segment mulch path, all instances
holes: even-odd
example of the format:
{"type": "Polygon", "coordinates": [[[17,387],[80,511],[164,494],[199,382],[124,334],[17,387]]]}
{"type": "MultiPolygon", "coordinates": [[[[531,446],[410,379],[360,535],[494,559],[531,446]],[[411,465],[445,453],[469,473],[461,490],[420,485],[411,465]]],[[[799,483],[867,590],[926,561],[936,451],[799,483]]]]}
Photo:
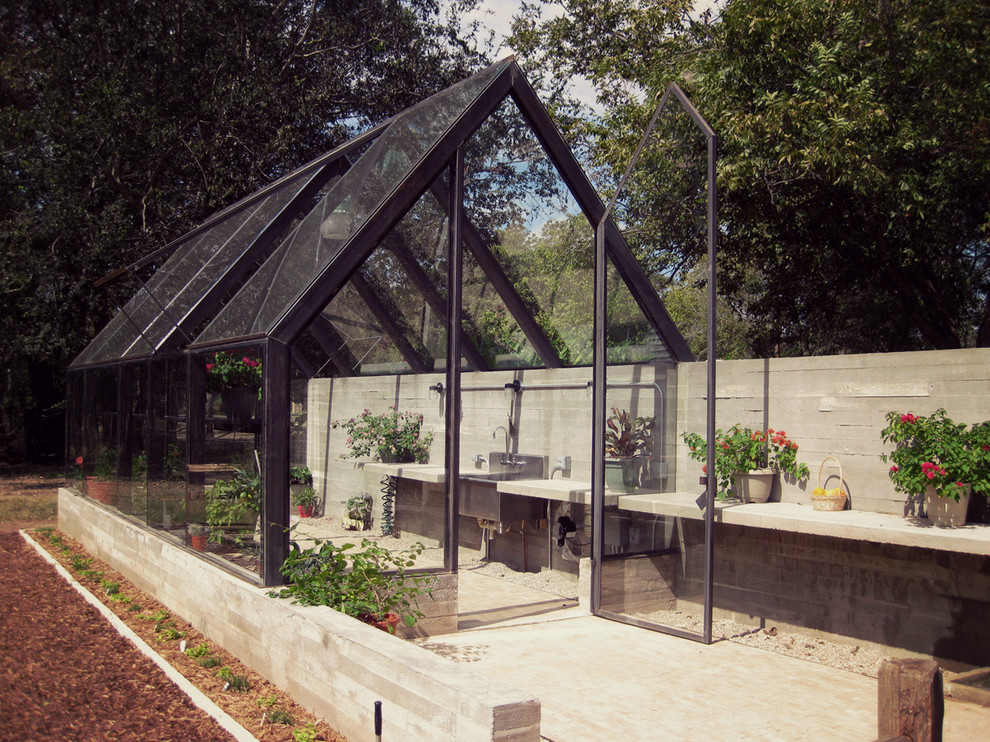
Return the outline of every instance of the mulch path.
{"type": "MultiPolygon", "coordinates": [[[[17,534],[0,534],[0,710],[0,742],[40,739],[89,740],[230,740],[234,739],[201,710],[148,659],[123,637],[17,534]]],[[[293,741],[293,730],[308,727],[315,732],[314,740],[347,741],[293,702],[288,696],[241,664],[235,657],[198,634],[190,625],[129,584],[107,565],[90,558],[78,543],[54,531],[31,535],[145,641],[223,709],[263,742],[293,741]],[[182,640],[215,660],[215,666],[206,667],[179,649],[182,640]],[[241,678],[249,688],[238,692],[230,688],[232,676],[241,678]],[[271,722],[273,711],[291,718],[291,724],[271,722]],[[217,676],[218,669],[227,668],[225,676],[217,676]]]]}

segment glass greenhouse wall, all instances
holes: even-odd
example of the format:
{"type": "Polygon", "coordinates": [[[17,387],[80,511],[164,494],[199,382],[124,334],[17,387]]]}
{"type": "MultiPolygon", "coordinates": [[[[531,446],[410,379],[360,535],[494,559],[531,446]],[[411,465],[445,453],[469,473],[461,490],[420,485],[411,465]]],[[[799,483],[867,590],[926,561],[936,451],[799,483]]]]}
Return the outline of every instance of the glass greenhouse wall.
{"type": "Polygon", "coordinates": [[[655,587],[657,574],[680,573],[693,591],[699,577],[688,569],[699,538],[647,497],[674,490],[677,364],[694,358],[631,248],[634,202],[617,212],[601,255],[596,255],[595,229],[606,210],[515,63],[507,59],[444,91],[212,217],[198,229],[130,268],[135,277],[155,269],[128,304],[73,363],[69,377],[68,485],[126,516],[180,540],[244,578],[268,585],[283,582],[279,568],[293,543],[304,545],[321,533],[292,507],[310,487],[321,521],[407,536],[425,544],[421,567],[454,571],[467,560],[497,560],[524,571],[557,570],[575,579],[595,560],[600,589],[595,610],[663,628],[650,614],[666,606],[671,595],[629,592],[630,574],[655,587]],[[596,405],[617,420],[649,421],[632,469],[615,480],[595,482],[605,424],[595,427],[596,405]],[[367,431],[384,426],[399,431],[385,442],[367,431]],[[605,325],[596,327],[595,306],[604,307],[605,325]],[[595,362],[606,372],[596,385],[595,362]]]}

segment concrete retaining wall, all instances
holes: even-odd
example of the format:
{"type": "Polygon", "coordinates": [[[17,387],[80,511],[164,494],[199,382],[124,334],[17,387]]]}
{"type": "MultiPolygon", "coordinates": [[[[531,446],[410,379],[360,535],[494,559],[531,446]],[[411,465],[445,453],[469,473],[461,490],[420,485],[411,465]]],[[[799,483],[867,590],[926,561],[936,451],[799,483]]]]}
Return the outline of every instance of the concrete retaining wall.
{"type": "Polygon", "coordinates": [[[59,528],[82,543],[95,556],[111,564],[139,588],[151,594],[209,638],[231,652],[353,741],[374,740],[373,713],[374,701],[383,701],[383,720],[390,740],[539,742],[540,703],[530,695],[480,675],[417,646],[327,608],[298,606],[268,597],[266,589],[256,587],[215,567],[209,560],[179,546],[168,535],[149,531],[66,489],[59,490],[59,528]]]}

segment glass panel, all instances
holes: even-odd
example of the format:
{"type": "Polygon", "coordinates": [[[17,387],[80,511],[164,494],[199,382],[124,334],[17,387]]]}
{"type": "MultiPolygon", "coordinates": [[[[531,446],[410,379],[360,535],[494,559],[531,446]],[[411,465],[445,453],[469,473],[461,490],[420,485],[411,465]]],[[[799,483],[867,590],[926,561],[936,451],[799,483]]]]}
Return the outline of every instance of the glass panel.
{"type": "Polygon", "coordinates": [[[143,517],[149,526],[161,529],[180,537],[184,534],[187,508],[186,461],[188,442],[188,409],[186,391],[186,360],[182,356],[152,361],[149,371],[149,393],[152,398],[152,416],[148,444],[148,466],[147,485],[143,500],[137,498],[134,503],[135,514],[143,517]]]}
{"type": "Polygon", "coordinates": [[[237,259],[264,227],[289,201],[313,174],[307,171],[285,181],[264,198],[234,212],[202,234],[194,235],[179,245],[170,257],[87,347],[74,363],[80,364],[150,353],[237,259]]]}
{"type": "Polygon", "coordinates": [[[263,365],[261,348],[255,345],[214,352],[194,354],[190,361],[191,375],[189,379],[190,403],[189,434],[172,444],[188,458],[187,520],[181,534],[193,548],[210,552],[254,574],[260,574],[262,537],[259,521],[262,494],[261,467],[265,460],[262,442],[261,394],[263,365]]]}
{"type": "MultiPolygon", "coordinates": [[[[632,288],[653,296],[672,290],[696,261],[704,261],[706,247],[705,140],[681,110],[662,116],[616,204],[615,221],[644,274],[619,270],[622,242],[607,244],[610,260],[607,282],[607,373],[606,486],[603,519],[603,554],[600,605],[604,613],[645,626],[698,639],[704,636],[706,504],[703,485],[698,484],[699,463],[677,477],[678,450],[684,452],[684,442],[677,439],[676,367],[666,341],[644,314],[632,288]]],[[[705,338],[705,304],[689,318],[700,325],[702,342],[705,338]]]]}
{"type": "Polygon", "coordinates": [[[466,213],[473,229],[468,236],[472,255],[465,259],[465,312],[480,335],[480,346],[492,367],[538,367],[546,364],[531,339],[540,334],[566,366],[591,364],[592,304],[587,300],[593,265],[593,232],[568,188],[511,99],[507,99],[471,139],[467,162],[466,213]],[[487,274],[480,266],[484,251],[490,252],[512,289],[501,288],[497,276],[487,274]],[[536,321],[532,328],[524,326],[531,316],[536,321]]]}
{"type": "Polygon", "coordinates": [[[331,261],[378,207],[402,182],[416,164],[505,65],[500,63],[426,100],[396,117],[384,132],[305,219],[293,234],[199,337],[199,342],[211,342],[226,338],[265,333],[320,271],[331,261]]]}

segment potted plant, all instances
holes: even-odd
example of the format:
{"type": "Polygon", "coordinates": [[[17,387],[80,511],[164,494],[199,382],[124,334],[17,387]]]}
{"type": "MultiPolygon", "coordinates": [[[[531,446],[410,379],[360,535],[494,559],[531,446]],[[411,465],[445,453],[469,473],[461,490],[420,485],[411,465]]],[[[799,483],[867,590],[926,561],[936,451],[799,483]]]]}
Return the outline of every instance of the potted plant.
{"type": "Polygon", "coordinates": [[[209,529],[206,524],[198,523],[188,523],[187,528],[191,545],[195,549],[201,551],[206,551],[207,547],[207,542],[209,534],[209,529]]]}
{"type": "Polygon", "coordinates": [[[304,518],[312,517],[313,513],[318,497],[316,493],[312,487],[305,487],[300,490],[292,494],[292,501],[298,507],[299,517],[304,518]]]}
{"type": "Polygon", "coordinates": [[[427,575],[410,573],[409,569],[424,550],[423,544],[417,543],[404,550],[392,552],[367,539],[363,539],[359,549],[349,542],[338,546],[331,541],[316,540],[311,548],[289,553],[280,571],[290,581],[288,586],[269,593],[271,597],[289,598],[294,603],[304,605],[325,605],[393,633],[400,620],[410,627],[424,614],[418,609],[418,597],[431,594],[437,578],[427,575]]]}
{"type": "Polygon", "coordinates": [[[370,519],[372,506],[372,501],[370,496],[366,491],[361,494],[350,498],[346,502],[346,516],[343,520],[343,526],[349,530],[365,530],[370,519]]]}
{"type": "Polygon", "coordinates": [[[652,434],[655,424],[655,419],[642,417],[633,418],[626,409],[620,410],[613,405],[611,416],[606,420],[605,441],[605,477],[608,488],[612,490],[634,491],[639,484],[640,472],[642,463],[641,454],[649,455],[652,451],[652,434]]]}
{"type": "MultiPolygon", "coordinates": [[[[787,438],[785,432],[772,429],[764,431],[735,425],[727,431],[716,430],[714,458],[719,500],[734,496],[745,502],[764,502],[769,499],[774,479],[781,471],[799,481],[809,476],[808,466],[797,461],[798,445],[787,438]]],[[[698,433],[685,433],[683,437],[689,448],[691,458],[703,462],[707,462],[707,443],[698,433]]],[[[702,469],[707,473],[707,465],[702,469]]]]}
{"type": "Polygon", "coordinates": [[[888,454],[883,454],[881,459],[891,464],[889,475],[897,491],[920,500],[924,495],[927,517],[938,526],[955,526],[964,524],[971,491],[986,497],[990,494],[990,423],[984,422],[968,427],[950,420],[943,408],[926,417],[910,413],[888,412],[886,416],[887,425],[881,433],[884,442],[893,444],[895,448],[888,454]]]}
{"type": "Polygon", "coordinates": [[[433,437],[433,432],[422,430],[423,414],[408,412],[398,412],[395,407],[390,407],[386,413],[373,413],[366,408],[360,415],[345,422],[333,421],[332,428],[343,428],[347,433],[346,441],[349,451],[341,454],[341,458],[370,456],[386,463],[426,463],[429,458],[429,450],[433,437]]]}
{"type": "Polygon", "coordinates": [[[246,354],[234,350],[217,352],[211,355],[210,360],[205,366],[207,374],[206,385],[208,391],[220,394],[223,402],[224,413],[234,425],[243,426],[251,422],[255,415],[258,401],[261,397],[261,390],[263,370],[261,360],[250,355],[253,349],[248,349],[246,354]]]}
{"type": "Polygon", "coordinates": [[[99,502],[106,504],[113,504],[115,499],[115,478],[117,470],[117,448],[105,447],[98,452],[95,462],[95,476],[87,476],[87,482],[88,494],[99,502]]]}
{"type": "Polygon", "coordinates": [[[290,485],[312,485],[312,474],[309,468],[305,466],[291,466],[289,472],[289,481],[290,485]]]}
{"type": "Polygon", "coordinates": [[[239,539],[244,532],[253,533],[256,527],[261,508],[261,489],[260,478],[243,470],[237,470],[233,480],[218,480],[206,493],[206,516],[210,529],[210,540],[218,543],[222,541],[225,533],[233,532],[235,539],[239,539]]]}

